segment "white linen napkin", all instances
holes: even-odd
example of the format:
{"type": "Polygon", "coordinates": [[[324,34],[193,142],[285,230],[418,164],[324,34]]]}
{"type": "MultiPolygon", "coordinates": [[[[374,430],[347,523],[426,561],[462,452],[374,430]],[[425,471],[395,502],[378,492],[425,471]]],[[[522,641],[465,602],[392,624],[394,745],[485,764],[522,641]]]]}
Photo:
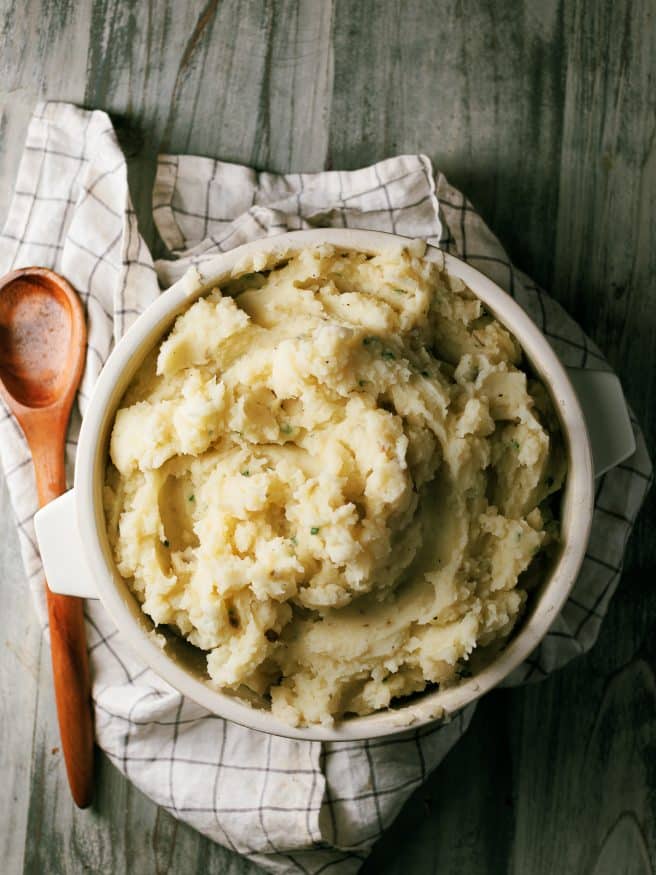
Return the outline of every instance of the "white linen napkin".
{"type": "MultiPolygon", "coordinates": [[[[153,196],[153,217],[174,258],[154,263],[139,233],[128,190],[126,164],[108,115],[60,103],[39,104],[31,121],[5,228],[0,238],[0,274],[28,264],[52,267],[66,276],[84,300],[90,336],[86,367],[69,433],[68,462],[72,471],[79,424],[94,383],[115,341],[159,293],[194,263],[258,237],[314,226],[378,229],[427,239],[464,258],[509,291],[545,332],[565,365],[609,369],[598,349],[556,303],[511,265],[500,245],[468,201],[421,155],[398,156],[354,172],[277,175],[210,159],[187,156],[160,156],[153,196]]],[[[221,719],[185,698],[133,658],[98,602],[88,601],[86,610],[97,742],[119,769],[158,804],[214,839],[276,873],[356,872],[376,839],[466,729],[474,709],[471,705],[446,725],[406,731],[391,739],[325,744],[288,740],[255,732],[221,719]]],[[[637,450],[633,458],[604,475],[598,482],[593,530],[586,558],[573,592],[543,643],[509,680],[511,684],[540,678],[592,646],[620,576],[625,545],[651,479],[651,467],[642,435],[634,420],[637,450]]],[[[0,410],[0,457],[14,507],[26,573],[42,625],[46,626],[43,574],[32,526],[37,500],[28,448],[18,427],[5,409],[0,410]]]]}

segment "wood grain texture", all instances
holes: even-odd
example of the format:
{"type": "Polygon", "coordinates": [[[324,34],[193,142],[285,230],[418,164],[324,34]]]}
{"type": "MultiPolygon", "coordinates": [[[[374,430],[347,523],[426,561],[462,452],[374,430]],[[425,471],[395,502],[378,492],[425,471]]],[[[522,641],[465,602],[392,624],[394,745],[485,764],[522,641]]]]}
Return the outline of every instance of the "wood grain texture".
{"type": "MultiPolygon", "coordinates": [[[[4,216],[29,114],[38,96],[76,101],[112,112],[129,159],[130,181],[142,231],[149,243],[157,245],[148,204],[157,151],[191,151],[278,170],[351,168],[397,152],[422,150],[466,193],[503,241],[515,262],[548,288],[584,325],[617,367],[652,447],[656,444],[656,243],[653,218],[656,205],[656,3],[652,0],[543,0],[300,0],[232,0],[63,2],[0,0],[0,213],[4,216]]],[[[490,694],[480,705],[468,733],[409,803],[362,870],[368,875],[402,873],[642,875],[656,870],[656,589],[655,495],[651,496],[629,549],[623,579],[595,650],[538,686],[490,694]]],[[[0,811],[0,858],[7,873],[252,873],[257,869],[160,811],[103,759],[99,765],[97,806],[90,812],[77,812],[67,797],[49,680],[47,649],[41,642],[22,588],[22,574],[5,491],[0,491],[0,610],[4,619],[0,665],[0,764],[11,802],[0,811]]]]}
{"type": "Polygon", "coordinates": [[[0,772],[3,777],[3,795],[5,800],[0,817],[0,858],[9,873],[21,872],[29,808],[28,802],[32,780],[31,750],[36,723],[36,706],[39,686],[41,638],[33,611],[26,606],[26,589],[16,535],[11,530],[11,516],[5,482],[0,480],[0,518],[3,524],[3,535],[0,539],[0,611],[4,619],[0,650],[0,772]]]}

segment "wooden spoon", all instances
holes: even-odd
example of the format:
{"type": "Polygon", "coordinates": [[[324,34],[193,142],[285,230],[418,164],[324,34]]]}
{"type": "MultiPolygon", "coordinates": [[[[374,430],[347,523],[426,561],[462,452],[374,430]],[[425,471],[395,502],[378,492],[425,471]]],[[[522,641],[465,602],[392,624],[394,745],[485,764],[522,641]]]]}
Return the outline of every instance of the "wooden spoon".
{"type": "MultiPolygon", "coordinates": [[[[33,459],[40,507],[64,493],[66,486],[64,457],[66,430],[71,408],[83,369],[86,345],[86,328],[81,302],[68,282],[49,269],[25,268],[11,273],[0,280],[0,393],[25,434],[33,459]]],[[[82,808],[91,804],[94,748],[90,690],[82,599],[52,593],[46,585],[54,682],[61,740],[71,792],[77,805],[82,808]]]]}

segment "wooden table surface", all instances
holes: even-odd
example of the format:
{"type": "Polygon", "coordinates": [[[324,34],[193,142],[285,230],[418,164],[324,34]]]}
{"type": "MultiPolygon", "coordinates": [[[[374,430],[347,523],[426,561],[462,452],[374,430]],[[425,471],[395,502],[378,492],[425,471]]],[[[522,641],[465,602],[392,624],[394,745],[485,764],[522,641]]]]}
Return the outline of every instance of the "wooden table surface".
{"type": "MultiPolygon", "coordinates": [[[[423,151],[468,195],[520,265],[562,302],[602,347],[617,370],[653,448],[656,418],[656,0],[389,0],[306,0],[302,2],[131,0],[0,0],[0,215],[4,217],[29,116],[39,96],[109,110],[121,129],[143,235],[154,242],[149,200],[156,151],[194,152],[282,171],[356,167],[399,152],[423,151]]],[[[481,702],[467,735],[406,807],[364,868],[365,873],[465,873],[639,875],[656,869],[656,547],[653,494],[630,544],[623,578],[595,649],[536,687],[491,693],[481,702]]],[[[40,639],[24,581],[4,483],[0,495],[0,861],[1,873],[250,873],[258,870],[161,811],[101,758],[96,807],[80,813],[70,803],[59,749],[47,650],[40,639]]]]}

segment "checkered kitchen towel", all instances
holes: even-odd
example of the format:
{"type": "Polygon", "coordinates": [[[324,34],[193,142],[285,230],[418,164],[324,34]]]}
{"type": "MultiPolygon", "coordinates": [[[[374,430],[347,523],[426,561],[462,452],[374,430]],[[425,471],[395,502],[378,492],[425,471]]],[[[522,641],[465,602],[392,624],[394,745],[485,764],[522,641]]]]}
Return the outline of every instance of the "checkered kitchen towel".
{"type": "MultiPolygon", "coordinates": [[[[68,457],[72,469],[79,424],[95,380],[112,347],[136,316],[191,264],[255,238],[298,228],[329,226],[376,229],[425,238],[462,257],[509,290],[545,332],[566,365],[608,368],[600,352],[560,307],[510,264],[503,250],[464,196],[433,171],[425,156],[400,156],[354,172],[276,175],[200,157],[162,156],[159,160],[153,207],[157,227],[175,258],[154,264],[139,233],[128,190],[126,165],[108,115],[51,102],[38,107],[32,120],[5,229],[0,239],[0,273],[31,264],[51,266],[69,279],[84,300],[90,332],[86,368],[69,434],[68,457]]],[[[210,837],[277,873],[354,872],[405,801],[468,727],[473,705],[446,725],[406,731],[393,739],[325,744],[288,740],[251,731],[212,715],[182,696],[133,659],[98,603],[86,603],[98,745],[133,782],[159,804],[210,837]]],[[[637,454],[599,480],[593,530],[587,557],[573,593],[543,644],[511,678],[512,684],[540,677],[591,647],[619,577],[625,545],[652,475],[643,437],[634,421],[637,454]]],[[[37,500],[27,447],[18,428],[6,411],[0,411],[0,454],[16,516],[27,576],[44,625],[43,575],[32,527],[37,500]]]]}

